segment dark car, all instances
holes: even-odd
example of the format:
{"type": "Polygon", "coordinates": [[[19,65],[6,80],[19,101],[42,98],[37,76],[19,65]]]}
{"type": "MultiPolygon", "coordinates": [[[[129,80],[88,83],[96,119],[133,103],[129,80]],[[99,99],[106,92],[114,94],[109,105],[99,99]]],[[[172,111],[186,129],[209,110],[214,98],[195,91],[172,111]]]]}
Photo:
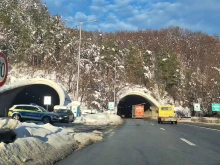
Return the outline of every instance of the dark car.
{"type": "Polygon", "coordinates": [[[74,120],[74,115],[71,110],[63,109],[59,109],[55,112],[60,116],[59,118],[61,122],[68,122],[66,123],[70,122],[73,122],[74,120]]]}

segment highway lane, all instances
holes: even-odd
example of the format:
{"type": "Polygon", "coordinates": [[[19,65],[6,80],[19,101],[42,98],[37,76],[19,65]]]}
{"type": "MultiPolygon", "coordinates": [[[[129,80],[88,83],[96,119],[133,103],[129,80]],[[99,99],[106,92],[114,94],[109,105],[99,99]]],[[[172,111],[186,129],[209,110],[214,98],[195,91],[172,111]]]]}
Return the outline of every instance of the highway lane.
{"type": "Polygon", "coordinates": [[[96,143],[80,150],[74,152],[65,159],[55,163],[58,165],[83,165],[87,164],[94,165],[220,165],[220,145],[219,141],[220,135],[219,131],[205,129],[182,124],[180,123],[176,125],[166,124],[159,124],[155,121],[151,120],[146,120],[148,121],[137,119],[138,120],[126,119],[124,125],[120,126],[108,133],[103,142],[96,143]]]}

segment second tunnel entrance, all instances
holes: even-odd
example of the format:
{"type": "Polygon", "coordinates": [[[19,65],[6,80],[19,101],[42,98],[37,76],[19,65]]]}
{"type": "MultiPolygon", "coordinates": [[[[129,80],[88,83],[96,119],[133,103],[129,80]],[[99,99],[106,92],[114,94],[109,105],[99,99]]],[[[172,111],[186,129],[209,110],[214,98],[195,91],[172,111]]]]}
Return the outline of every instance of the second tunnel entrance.
{"type": "Polygon", "coordinates": [[[127,96],[126,96],[120,100],[117,108],[117,114],[120,116],[124,115],[124,117],[129,118],[133,117],[132,116],[132,105],[144,105],[144,110],[145,112],[150,111],[151,104],[150,103],[147,99],[141,96],[137,95],[129,95],[127,96]]]}

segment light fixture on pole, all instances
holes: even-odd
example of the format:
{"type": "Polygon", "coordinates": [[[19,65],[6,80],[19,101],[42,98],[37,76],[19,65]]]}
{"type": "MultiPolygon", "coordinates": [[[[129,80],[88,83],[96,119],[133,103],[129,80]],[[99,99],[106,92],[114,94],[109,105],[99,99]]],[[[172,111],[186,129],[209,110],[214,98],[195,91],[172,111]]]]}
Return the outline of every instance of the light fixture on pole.
{"type": "Polygon", "coordinates": [[[77,68],[77,83],[76,96],[76,100],[78,100],[79,86],[80,69],[80,63],[81,49],[81,34],[82,26],[84,23],[95,22],[99,22],[96,20],[87,21],[81,22],[82,21],[77,21],[66,19],[66,21],[73,22],[80,24],[80,35],[78,53],[77,68]]]}

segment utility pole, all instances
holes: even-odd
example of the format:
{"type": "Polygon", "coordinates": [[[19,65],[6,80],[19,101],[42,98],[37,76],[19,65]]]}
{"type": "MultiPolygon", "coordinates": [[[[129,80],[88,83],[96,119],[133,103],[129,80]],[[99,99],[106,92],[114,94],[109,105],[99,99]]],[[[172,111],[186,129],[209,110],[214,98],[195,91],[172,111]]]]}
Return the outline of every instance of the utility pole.
{"type": "Polygon", "coordinates": [[[115,89],[116,83],[116,63],[115,61],[115,66],[114,71],[115,69],[114,78],[114,108],[115,110],[116,97],[116,93],[115,89]]]}
{"type": "Polygon", "coordinates": [[[79,30],[80,34],[79,43],[78,50],[79,48],[78,52],[77,67],[77,83],[76,96],[75,100],[78,101],[79,89],[79,85],[80,71],[80,65],[81,51],[81,38],[82,40],[81,34],[82,26],[84,23],[91,22],[99,22],[96,20],[82,22],[71,20],[67,20],[66,18],[66,22],[67,21],[78,23],[80,24],[80,28],[79,30]]]}

